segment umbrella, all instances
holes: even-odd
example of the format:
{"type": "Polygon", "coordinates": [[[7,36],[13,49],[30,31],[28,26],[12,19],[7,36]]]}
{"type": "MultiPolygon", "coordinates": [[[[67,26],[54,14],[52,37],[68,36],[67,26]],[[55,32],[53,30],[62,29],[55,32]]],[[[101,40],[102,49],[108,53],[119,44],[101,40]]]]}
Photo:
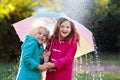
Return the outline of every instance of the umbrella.
{"type": "Polygon", "coordinates": [[[70,20],[74,23],[78,33],[79,33],[80,38],[79,43],[81,44],[78,44],[76,56],[75,54],[75,58],[82,56],[92,51],[94,51],[94,45],[92,36],[93,36],[92,32],[86,28],[86,27],[74,20],[70,18],[63,14],[59,13],[53,13],[47,12],[49,13],[40,13],[32,16],[28,18],[22,20],[13,24],[13,26],[19,37],[21,41],[24,41],[26,35],[34,28],[38,26],[45,26],[50,32],[50,34],[53,34],[53,30],[56,22],[58,18],[59,19],[61,17],[62,17],[66,18],[70,20]]]}

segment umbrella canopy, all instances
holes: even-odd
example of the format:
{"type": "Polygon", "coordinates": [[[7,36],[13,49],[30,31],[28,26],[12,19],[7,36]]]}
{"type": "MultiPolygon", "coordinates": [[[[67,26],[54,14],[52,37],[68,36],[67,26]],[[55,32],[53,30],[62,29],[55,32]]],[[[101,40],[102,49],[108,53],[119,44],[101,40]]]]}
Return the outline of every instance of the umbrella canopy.
{"type": "Polygon", "coordinates": [[[50,32],[51,36],[53,33],[53,32],[57,19],[59,19],[61,17],[67,18],[67,19],[72,21],[74,23],[78,33],[80,37],[79,43],[78,45],[77,52],[75,56],[75,58],[79,57],[92,51],[94,51],[94,45],[92,36],[93,36],[91,31],[86,28],[86,27],[74,20],[70,18],[63,14],[57,13],[39,13],[41,14],[37,14],[35,15],[20,21],[13,24],[13,26],[17,33],[21,41],[24,41],[26,35],[28,35],[30,31],[34,28],[38,26],[43,26],[47,28],[50,32]]]}

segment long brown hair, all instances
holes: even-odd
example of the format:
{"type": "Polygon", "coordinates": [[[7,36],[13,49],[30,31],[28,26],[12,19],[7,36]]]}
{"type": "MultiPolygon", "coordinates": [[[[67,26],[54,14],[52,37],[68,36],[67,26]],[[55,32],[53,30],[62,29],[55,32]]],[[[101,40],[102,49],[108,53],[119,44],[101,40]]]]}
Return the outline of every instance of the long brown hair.
{"type": "Polygon", "coordinates": [[[59,33],[61,24],[66,21],[69,21],[71,26],[71,31],[69,35],[68,34],[69,37],[67,38],[70,38],[70,42],[73,41],[75,41],[76,40],[77,32],[73,22],[65,18],[59,18],[56,24],[54,31],[54,35],[59,38],[59,33]]]}

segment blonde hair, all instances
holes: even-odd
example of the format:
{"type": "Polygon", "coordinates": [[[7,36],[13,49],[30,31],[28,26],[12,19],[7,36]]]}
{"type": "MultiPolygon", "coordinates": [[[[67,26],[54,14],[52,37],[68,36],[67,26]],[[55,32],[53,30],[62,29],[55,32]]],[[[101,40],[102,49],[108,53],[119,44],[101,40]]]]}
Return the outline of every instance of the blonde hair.
{"type": "Polygon", "coordinates": [[[37,33],[38,35],[41,28],[46,30],[47,34],[47,36],[46,40],[48,40],[50,36],[49,31],[47,30],[48,29],[42,26],[40,26],[35,28],[28,34],[31,35],[35,37],[37,36],[37,33]]]}

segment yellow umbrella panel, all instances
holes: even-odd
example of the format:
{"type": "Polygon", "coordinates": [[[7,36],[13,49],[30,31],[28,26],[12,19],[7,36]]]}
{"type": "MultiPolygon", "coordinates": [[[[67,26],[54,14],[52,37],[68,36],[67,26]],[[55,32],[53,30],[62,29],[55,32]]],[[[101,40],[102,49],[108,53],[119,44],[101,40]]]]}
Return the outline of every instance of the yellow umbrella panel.
{"type": "Polygon", "coordinates": [[[86,39],[81,35],[79,33],[79,42],[77,46],[77,51],[75,57],[76,58],[84,55],[90,52],[94,51],[94,46],[91,45],[90,42],[86,41],[88,40],[86,39]]]}

